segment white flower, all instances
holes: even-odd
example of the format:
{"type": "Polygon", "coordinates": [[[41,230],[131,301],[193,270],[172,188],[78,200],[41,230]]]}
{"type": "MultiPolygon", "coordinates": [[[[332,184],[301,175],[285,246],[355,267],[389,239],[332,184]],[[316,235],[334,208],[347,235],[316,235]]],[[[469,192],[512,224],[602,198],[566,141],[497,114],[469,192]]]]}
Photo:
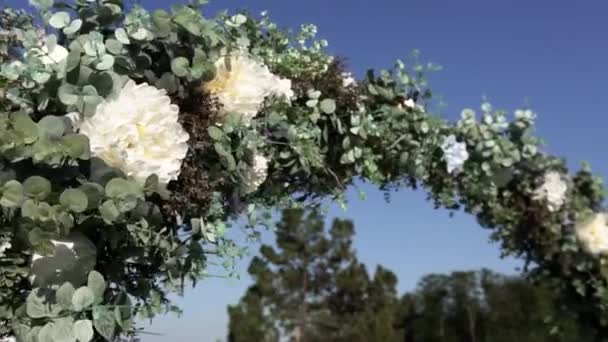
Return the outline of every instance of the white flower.
{"type": "Polygon", "coordinates": [[[178,178],[183,160],[187,153],[189,136],[178,122],[179,106],[172,104],[165,91],[143,83],[138,85],[130,79],[126,84],[117,98],[104,101],[97,107],[95,115],[84,120],[80,127],[80,133],[89,137],[92,153],[106,162],[110,166],[120,169],[128,176],[132,176],[142,183],[151,175],[155,173],[158,177],[162,185],[178,178]]]}
{"type": "Polygon", "coordinates": [[[447,171],[450,173],[457,173],[462,172],[464,163],[468,160],[469,156],[466,146],[465,142],[457,142],[455,135],[450,135],[444,139],[441,148],[444,153],[444,157],[447,164],[447,171]]]}
{"type": "Polygon", "coordinates": [[[341,76],[342,76],[342,85],[345,89],[346,88],[354,84],[356,84],[356,81],[353,76],[352,73],[348,72],[343,72],[341,76]]]}
{"type": "Polygon", "coordinates": [[[576,226],[576,234],[578,239],[582,245],[583,249],[590,253],[595,255],[608,254],[608,234],[607,215],[603,213],[598,213],[591,219],[576,226]]]}
{"type": "Polygon", "coordinates": [[[0,342],[17,342],[16,338],[11,336],[10,337],[0,338],[0,342]]]}
{"type": "Polygon", "coordinates": [[[261,184],[265,181],[268,175],[268,159],[261,155],[256,155],[253,159],[252,165],[246,165],[241,171],[241,177],[243,184],[243,188],[245,189],[245,193],[249,194],[257,190],[261,184]]]}
{"type": "Polygon", "coordinates": [[[414,108],[416,107],[416,103],[413,99],[409,99],[404,101],[404,105],[409,108],[414,108]]]}
{"type": "Polygon", "coordinates": [[[221,58],[215,63],[216,69],[216,75],[214,79],[206,85],[207,89],[216,96],[223,107],[223,112],[228,113],[232,112],[241,114],[244,121],[248,122],[257,114],[266,98],[272,95],[279,97],[283,96],[287,100],[291,99],[294,94],[291,88],[291,80],[287,79],[283,79],[271,73],[267,66],[253,59],[243,52],[239,52],[231,56],[221,58]]]}
{"type": "Polygon", "coordinates": [[[5,256],[4,252],[12,247],[11,243],[8,241],[2,241],[2,243],[0,243],[0,257],[4,257],[5,256]]]}
{"type": "Polygon", "coordinates": [[[533,198],[538,201],[542,200],[546,200],[549,211],[554,212],[560,209],[564,203],[567,190],[568,190],[568,186],[560,173],[556,171],[550,171],[544,175],[544,183],[539,188],[535,190],[533,198]]]}
{"type": "Polygon", "coordinates": [[[94,269],[96,262],[96,247],[86,236],[77,232],[75,232],[60,240],[50,240],[55,247],[52,255],[46,257],[35,253],[32,258],[31,282],[40,286],[55,284],[62,284],[66,281],[70,281],[75,287],[85,283],[87,278],[88,273],[94,269]]]}

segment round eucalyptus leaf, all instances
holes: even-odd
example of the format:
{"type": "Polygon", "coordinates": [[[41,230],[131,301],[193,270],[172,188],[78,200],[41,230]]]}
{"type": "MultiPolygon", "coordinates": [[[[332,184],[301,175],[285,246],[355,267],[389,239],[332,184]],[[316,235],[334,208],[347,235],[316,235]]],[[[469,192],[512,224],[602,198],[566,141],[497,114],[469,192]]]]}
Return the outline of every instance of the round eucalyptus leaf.
{"type": "Polygon", "coordinates": [[[93,339],[94,335],[93,325],[91,320],[86,319],[84,320],[79,320],[74,323],[73,328],[76,339],[80,342],[89,342],[93,339]]]}
{"type": "Polygon", "coordinates": [[[24,143],[29,144],[35,142],[38,138],[38,127],[36,123],[25,113],[20,112],[13,115],[12,119],[15,130],[19,132],[23,135],[24,143]]]}
{"type": "Polygon", "coordinates": [[[69,13],[61,11],[62,12],[57,12],[53,14],[49,21],[49,24],[53,27],[57,29],[61,29],[67,26],[70,22],[70,17],[69,13]]]}
{"type": "Polygon", "coordinates": [[[108,54],[102,56],[100,60],[96,65],[96,69],[101,71],[111,69],[114,64],[115,60],[113,56],[108,54]]]}
{"type": "Polygon", "coordinates": [[[88,207],[89,209],[98,207],[103,197],[104,191],[103,187],[96,183],[88,182],[90,183],[85,183],[79,187],[82,192],[86,194],[87,198],[88,207]]]}
{"type": "Polygon", "coordinates": [[[62,138],[62,143],[67,153],[71,158],[76,159],[88,160],[90,157],[90,148],[89,139],[85,136],[81,134],[68,134],[62,138]]]}
{"type": "Polygon", "coordinates": [[[66,129],[65,121],[60,117],[48,115],[44,117],[38,122],[39,132],[42,135],[44,135],[50,138],[57,138],[61,137],[64,133],[66,129]]]}
{"type": "Polygon", "coordinates": [[[68,35],[69,36],[74,34],[79,31],[82,26],[83,23],[81,19],[77,19],[73,21],[70,24],[64,28],[63,29],[64,34],[68,35]]]}
{"type": "Polygon", "coordinates": [[[188,59],[184,57],[178,57],[174,59],[173,60],[171,64],[171,68],[174,74],[178,77],[184,77],[188,75],[189,73],[190,63],[188,59]]]}
{"type": "Polygon", "coordinates": [[[50,181],[43,177],[39,176],[33,176],[26,179],[23,183],[23,188],[25,195],[31,198],[38,200],[43,200],[48,197],[51,192],[51,185],[50,181]]]}
{"type": "Polygon", "coordinates": [[[88,199],[85,193],[78,189],[66,189],[60,196],[60,202],[63,206],[76,213],[80,213],[86,210],[88,206],[88,199]]]}

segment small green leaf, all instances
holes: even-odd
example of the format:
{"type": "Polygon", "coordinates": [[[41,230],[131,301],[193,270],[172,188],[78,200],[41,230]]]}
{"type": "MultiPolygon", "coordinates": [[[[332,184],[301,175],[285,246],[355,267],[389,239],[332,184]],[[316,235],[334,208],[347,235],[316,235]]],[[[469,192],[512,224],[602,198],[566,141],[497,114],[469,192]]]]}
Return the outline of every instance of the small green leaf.
{"type": "Polygon", "coordinates": [[[70,282],[66,282],[62,285],[61,285],[57,291],[56,296],[58,304],[65,310],[71,310],[72,306],[72,299],[76,290],[70,282]]]}
{"type": "Polygon", "coordinates": [[[69,134],[62,137],[62,143],[67,153],[71,158],[76,159],[88,160],[90,157],[90,146],[89,139],[85,135],[79,134],[69,134]]]}
{"type": "Polygon", "coordinates": [[[31,291],[26,300],[26,312],[29,317],[34,318],[54,317],[55,313],[51,309],[51,303],[47,299],[43,292],[42,294],[40,289],[35,289],[31,291]]]}
{"type": "Polygon", "coordinates": [[[12,119],[15,130],[19,132],[23,135],[25,144],[30,144],[34,142],[38,139],[38,127],[36,123],[25,113],[20,112],[13,115],[12,119]]]}
{"type": "Polygon", "coordinates": [[[43,177],[39,176],[33,176],[26,179],[23,184],[23,190],[26,196],[39,200],[44,200],[51,192],[51,185],[50,181],[43,177]]]}
{"type": "Polygon", "coordinates": [[[62,12],[57,12],[53,14],[49,21],[49,24],[53,27],[57,29],[61,29],[67,26],[70,22],[70,17],[69,13],[61,11],[62,12]]]}
{"type": "Polygon", "coordinates": [[[188,75],[189,71],[190,63],[188,59],[184,57],[178,57],[174,59],[173,60],[171,64],[171,68],[174,74],[178,77],[184,77],[188,75]]]}
{"type": "Polygon", "coordinates": [[[115,60],[113,56],[109,54],[106,54],[101,57],[100,61],[96,64],[96,69],[102,71],[110,69],[114,64],[115,60]]]}
{"type": "Polygon", "coordinates": [[[125,196],[130,193],[131,185],[127,180],[120,178],[114,178],[107,183],[105,189],[106,195],[111,198],[120,198],[125,196]]]}
{"type": "Polygon", "coordinates": [[[54,320],[54,324],[52,330],[52,336],[54,342],[76,342],[76,338],[74,334],[73,328],[74,320],[72,317],[64,317],[62,318],[58,318],[54,320]]]}
{"type": "Polygon", "coordinates": [[[74,334],[78,342],[89,342],[93,339],[94,335],[93,325],[90,320],[80,320],[75,322],[73,326],[74,334]]]}
{"type": "Polygon", "coordinates": [[[79,93],[77,87],[73,85],[69,84],[66,83],[59,87],[58,92],[58,96],[61,102],[65,105],[74,105],[78,103],[79,97],[79,93]]]}
{"type": "Polygon", "coordinates": [[[66,127],[64,120],[57,116],[48,115],[44,117],[38,122],[39,132],[40,135],[44,135],[50,138],[59,138],[64,134],[66,127]]]}
{"type": "Polygon", "coordinates": [[[78,189],[66,189],[60,196],[60,204],[72,211],[76,213],[80,213],[86,210],[88,206],[88,199],[85,193],[78,189]]]}
{"type": "Polygon", "coordinates": [[[85,286],[83,286],[76,290],[72,299],[72,304],[75,311],[79,312],[91,306],[95,301],[95,296],[91,289],[85,286]]]}
{"type": "Polygon", "coordinates": [[[95,328],[99,334],[109,341],[112,341],[115,331],[116,324],[113,312],[109,310],[103,306],[97,306],[93,308],[93,323],[95,328]]]}
{"type": "Polygon", "coordinates": [[[120,42],[125,45],[129,45],[130,44],[130,40],[128,37],[126,30],[123,28],[117,28],[114,33],[117,40],[120,42]]]}
{"type": "Polygon", "coordinates": [[[218,141],[223,139],[224,137],[224,132],[219,128],[215,126],[210,126],[208,129],[208,133],[210,137],[214,140],[218,141]]]}
{"type": "Polygon", "coordinates": [[[99,211],[103,220],[107,223],[110,224],[116,220],[119,217],[120,213],[112,200],[107,200],[99,207],[99,211]]]}
{"type": "Polygon", "coordinates": [[[97,304],[102,302],[106,288],[106,283],[103,276],[97,271],[93,271],[89,273],[87,286],[91,289],[95,296],[96,302],[97,304]]]}
{"type": "Polygon", "coordinates": [[[81,19],[77,19],[73,21],[68,25],[68,26],[63,29],[64,34],[69,35],[67,36],[72,35],[79,31],[82,26],[83,23],[81,19]]]}
{"type": "Polygon", "coordinates": [[[323,99],[320,104],[320,108],[323,112],[327,114],[331,114],[335,112],[336,108],[336,104],[335,100],[331,99],[323,99]]]}
{"type": "Polygon", "coordinates": [[[23,188],[22,184],[15,180],[11,180],[4,184],[2,188],[2,196],[0,199],[0,205],[6,207],[11,208],[15,208],[20,206],[23,200],[23,188]]]}

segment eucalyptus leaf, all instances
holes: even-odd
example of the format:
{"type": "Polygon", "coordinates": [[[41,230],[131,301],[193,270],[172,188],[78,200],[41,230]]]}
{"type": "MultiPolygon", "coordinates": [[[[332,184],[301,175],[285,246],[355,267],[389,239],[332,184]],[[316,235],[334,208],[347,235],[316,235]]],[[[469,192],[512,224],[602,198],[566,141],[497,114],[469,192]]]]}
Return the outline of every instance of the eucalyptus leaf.
{"type": "Polygon", "coordinates": [[[57,12],[53,14],[49,21],[49,24],[53,27],[57,29],[61,29],[67,26],[70,22],[70,17],[69,13],[61,11],[62,12],[57,12]]]}
{"type": "Polygon", "coordinates": [[[60,202],[63,206],[76,213],[80,213],[86,210],[88,206],[88,199],[85,193],[78,189],[66,189],[60,196],[60,202]]]}

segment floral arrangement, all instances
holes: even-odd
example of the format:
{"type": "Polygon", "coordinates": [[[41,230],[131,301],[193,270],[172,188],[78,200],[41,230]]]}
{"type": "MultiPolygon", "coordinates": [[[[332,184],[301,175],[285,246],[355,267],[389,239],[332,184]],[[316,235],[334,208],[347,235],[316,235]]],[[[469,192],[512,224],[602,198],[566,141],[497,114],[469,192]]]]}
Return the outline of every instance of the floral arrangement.
{"type": "Polygon", "coordinates": [[[553,284],[573,310],[602,333],[608,311],[608,222],[602,210],[604,187],[587,166],[570,175],[563,160],[544,153],[539,139],[533,135],[534,112],[519,109],[512,120],[484,102],[480,116],[468,108],[456,124],[443,120],[426,110],[432,94],[423,75],[434,67],[413,61],[410,68],[400,61],[391,69],[368,73],[364,80],[355,80],[342,60],[328,54],[313,25],[304,25],[299,32],[280,31],[264,12],[260,16],[222,13],[213,19],[202,16],[202,0],[150,12],[139,6],[127,8],[121,0],[30,0],[37,10],[35,19],[26,12],[5,8],[0,15],[0,336],[15,336],[20,341],[100,341],[137,333],[133,321],[176,309],[166,296],[204,278],[211,263],[222,263],[228,270],[244,250],[224,234],[237,217],[246,217],[253,238],[257,227],[269,224],[268,209],[314,204],[326,197],[343,202],[343,192],[359,178],[389,192],[403,187],[424,188],[436,206],[474,214],[483,226],[491,229],[505,254],[526,258],[530,276],[553,284]]]}

